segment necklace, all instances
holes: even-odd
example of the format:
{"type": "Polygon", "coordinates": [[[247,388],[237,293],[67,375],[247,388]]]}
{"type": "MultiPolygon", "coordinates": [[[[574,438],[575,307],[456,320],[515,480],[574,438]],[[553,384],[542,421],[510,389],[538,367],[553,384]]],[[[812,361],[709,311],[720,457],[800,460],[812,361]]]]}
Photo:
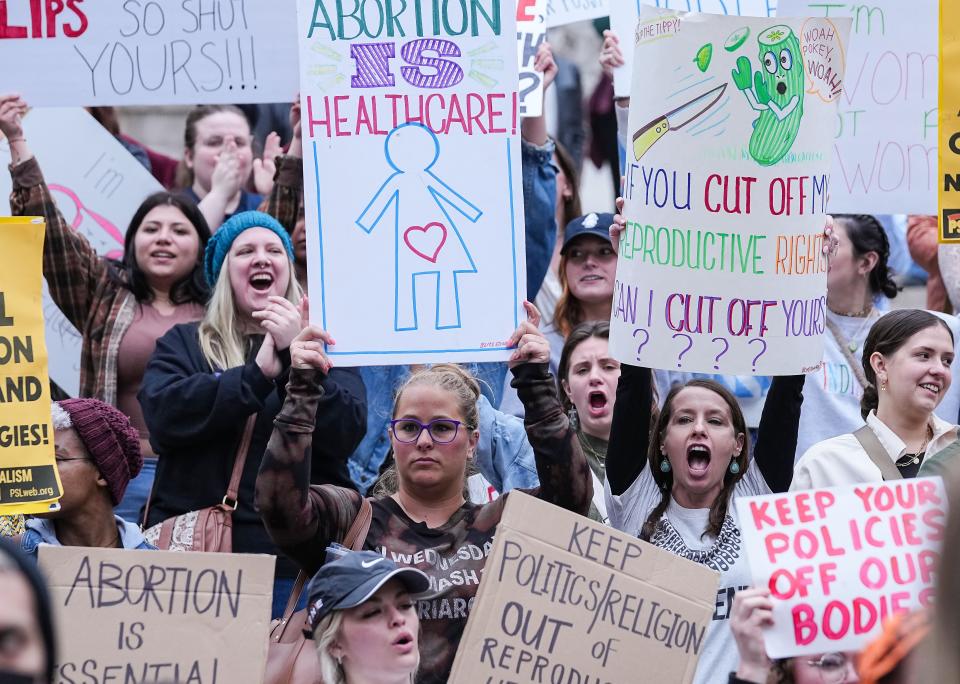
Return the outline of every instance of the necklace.
{"type": "Polygon", "coordinates": [[[916,453],[912,454],[908,453],[898,458],[895,464],[898,468],[901,468],[919,464],[922,458],[925,454],[925,450],[933,434],[932,428],[928,425],[924,439],[916,453]]]}
{"type": "MultiPolygon", "coordinates": [[[[873,307],[871,303],[862,322],[849,339],[844,335],[835,321],[828,320],[828,326],[831,332],[841,347],[846,347],[851,353],[855,353],[860,347],[861,341],[861,337],[874,321],[878,312],[873,307]]],[[[848,314],[838,313],[832,309],[828,309],[829,313],[835,316],[860,317],[859,312],[848,314]]]]}
{"type": "Polygon", "coordinates": [[[586,456],[591,456],[601,465],[605,464],[606,449],[596,448],[591,442],[596,441],[600,441],[599,438],[592,437],[581,431],[579,434],[579,440],[586,456]]]}
{"type": "Polygon", "coordinates": [[[874,311],[874,306],[872,302],[868,302],[868,304],[861,310],[849,312],[842,312],[834,309],[828,305],[828,309],[833,313],[840,316],[863,318],[868,316],[874,311]]]}

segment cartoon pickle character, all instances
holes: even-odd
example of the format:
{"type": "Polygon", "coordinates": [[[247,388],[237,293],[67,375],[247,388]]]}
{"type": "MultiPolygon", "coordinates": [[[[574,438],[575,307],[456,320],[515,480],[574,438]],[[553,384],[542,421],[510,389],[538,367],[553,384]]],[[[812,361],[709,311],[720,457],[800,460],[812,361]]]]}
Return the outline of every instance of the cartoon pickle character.
{"type": "Polygon", "coordinates": [[[755,122],[749,145],[750,155],[761,165],[768,166],[779,162],[790,149],[797,136],[803,112],[804,76],[799,42],[791,28],[785,25],[778,25],[770,28],[758,36],[759,56],[763,69],[754,74],[753,83],[751,88],[751,67],[749,58],[742,56],[737,59],[737,69],[732,71],[734,83],[745,95],[751,107],[761,113],[755,122]]]}

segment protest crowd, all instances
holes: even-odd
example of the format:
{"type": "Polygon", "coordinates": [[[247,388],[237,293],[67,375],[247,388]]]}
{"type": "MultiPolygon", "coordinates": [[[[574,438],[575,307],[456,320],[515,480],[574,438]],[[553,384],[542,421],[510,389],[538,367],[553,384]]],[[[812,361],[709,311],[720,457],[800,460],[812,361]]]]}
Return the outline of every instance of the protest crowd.
{"type": "MultiPolygon", "coordinates": [[[[606,684],[636,682],[960,684],[960,384],[951,382],[960,328],[960,247],[938,243],[947,215],[934,216],[935,177],[925,214],[895,209],[878,184],[860,203],[830,210],[842,183],[834,176],[827,194],[805,163],[830,165],[835,135],[812,124],[821,107],[834,122],[839,95],[787,101],[798,68],[818,87],[792,30],[766,14],[748,38],[724,29],[675,71],[724,78],[674,83],[671,105],[649,105],[658,86],[642,49],[668,49],[683,23],[708,31],[709,20],[631,17],[626,34],[610,9],[584,16],[580,32],[555,32],[540,1],[462,3],[462,32],[445,2],[380,7],[379,34],[370,12],[325,0],[299,3],[301,64],[282,64],[301,84],[285,103],[267,103],[250,88],[143,102],[192,106],[173,132],[183,151],[172,157],[121,131],[124,99],[103,99],[105,68],[116,93],[116,48],[85,59],[96,97],[56,101],[8,75],[37,54],[26,36],[86,31],[80,0],[72,20],[0,0],[0,152],[9,156],[9,203],[0,210],[3,252],[43,221],[35,272],[23,263],[0,275],[0,329],[37,312],[33,345],[3,336],[0,367],[41,347],[47,320],[39,420],[16,412],[31,399],[4,374],[0,423],[38,423],[59,496],[4,500],[24,479],[26,434],[0,444],[0,684],[97,682],[327,684],[473,683],[606,684]],[[63,177],[97,177],[69,141],[103,159],[123,157],[122,183],[140,173],[150,191],[76,195],[63,177]],[[521,83],[499,84],[485,70],[502,56],[483,32],[504,22],[510,51],[516,4],[521,83]],[[690,159],[718,139],[738,150],[728,160],[748,190],[734,200],[720,174],[697,187],[721,154],[690,159]],[[742,109],[750,128],[707,141],[708,108],[742,109]],[[775,210],[774,186],[750,196],[750,183],[782,165],[799,181],[775,210]],[[524,23],[536,3],[547,26],[524,52],[524,23]],[[510,115],[510,96],[526,98],[525,77],[533,83],[534,111],[510,115]],[[586,192],[582,177],[602,168],[614,181],[586,192]],[[467,143],[444,153],[459,119],[467,143]],[[776,276],[789,285],[764,292],[758,278],[776,276]],[[560,44],[587,36],[600,53],[560,44]],[[163,639],[147,639],[161,617],[169,623],[163,639]],[[668,230],[715,215],[718,225],[668,230]],[[410,84],[427,97],[385,94],[410,84]],[[742,306],[742,335],[733,331],[736,301],[742,306]],[[924,288],[922,309],[901,303],[924,288]],[[486,162],[505,147],[506,167],[486,162]],[[710,59],[737,65],[720,74],[710,59]],[[762,195],[764,215],[749,215],[762,195]],[[683,136],[684,152],[666,153],[683,136]]],[[[126,3],[110,15],[124,37],[163,31],[149,9],[178,3],[126,3]]],[[[182,10],[227,32],[259,2],[182,10]]],[[[203,44],[206,50],[241,70],[250,58],[240,38],[203,44]]],[[[174,41],[163,47],[164,79],[192,79],[174,41]]],[[[287,39],[268,35],[251,69],[256,74],[287,39]]],[[[866,35],[837,20],[845,52],[866,35]]]]}

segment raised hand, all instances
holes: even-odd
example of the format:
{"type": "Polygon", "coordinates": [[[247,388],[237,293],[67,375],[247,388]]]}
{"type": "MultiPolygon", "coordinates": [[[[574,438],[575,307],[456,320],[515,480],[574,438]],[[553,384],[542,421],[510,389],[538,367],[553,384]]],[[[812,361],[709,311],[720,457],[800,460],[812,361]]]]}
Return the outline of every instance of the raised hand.
{"type": "Polygon", "coordinates": [[[540,313],[532,303],[525,301],[523,305],[527,315],[527,320],[521,323],[511,336],[507,347],[517,347],[508,361],[508,366],[512,368],[525,363],[547,363],[550,359],[550,345],[539,329],[540,313]]]}
{"type": "Polygon", "coordinates": [[[26,113],[28,108],[26,103],[19,95],[13,94],[8,94],[4,95],[0,95],[0,132],[9,140],[15,140],[23,137],[22,118],[26,113]]]}
{"type": "Polygon", "coordinates": [[[745,56],[740,56],[736,62],[737,68],[731,72],[735,84],[739,90],[744,91],[750,89],[751,85],[752,70],[749,59],[745,56]]]}
{"type": "Polygon", "coordinates": [[[279,134],[274,131],[269,134],[265,141],[262,158],[253,159],[253,175],[254,185],[258,193],[262,195],[269,195],[273,187],[276,169],[275,158],[283,153],[279,134]]]}

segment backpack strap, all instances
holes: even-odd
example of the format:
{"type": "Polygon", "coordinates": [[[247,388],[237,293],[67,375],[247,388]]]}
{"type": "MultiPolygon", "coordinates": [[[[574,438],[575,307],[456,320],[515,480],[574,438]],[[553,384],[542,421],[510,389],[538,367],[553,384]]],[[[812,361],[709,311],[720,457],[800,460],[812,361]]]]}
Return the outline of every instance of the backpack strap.
{"type": "Polygon", "coordinates": [[[884,481],[890,481],[904,479],[901,474],[874,432],[868,425],[864,425],[853,433],[867,454],[880,471],[884,481]]]}
{"type": "MultiPolygon", "coordinates": [[[[354,520],[344,539],[344,546],[354,551],[361,551],[372,521],[372,507],[370,498],[364,497],[354,520]]],[[[307,573],[301,570],[298,575],[283,613],[282,624],[286,625],[289,622],[309,578],[307,573]]]]}

